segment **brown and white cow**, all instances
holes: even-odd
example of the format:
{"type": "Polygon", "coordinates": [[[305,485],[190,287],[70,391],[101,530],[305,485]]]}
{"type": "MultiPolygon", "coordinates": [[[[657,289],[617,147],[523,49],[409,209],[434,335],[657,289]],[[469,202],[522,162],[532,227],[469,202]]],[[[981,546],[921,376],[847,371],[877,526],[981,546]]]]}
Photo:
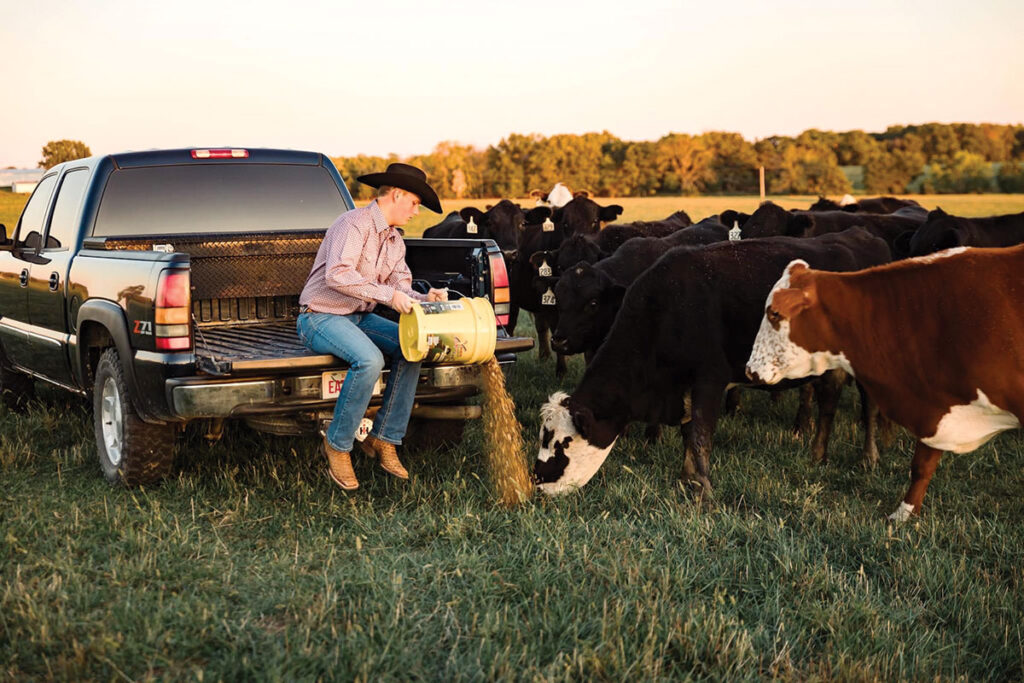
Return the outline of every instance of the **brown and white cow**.
{"type": "Polygon", "coordinates": [[[767,298],[765,313],[746,369],[751,380],[771,383],[818,374],[837,367],[854,374],[887,417],[908,429],[918,440],[911,467],[911,485],[899,508],[889,518],[901,522],[918,512],[943,450],[962,454],[975,450],[1000,432],[1019,427],[1024,419],[1024,307],[1024,246],[1002,249],[951,249],[931,255],[851,273],[812,271],[804,260],[791,263],[767,298]]]}

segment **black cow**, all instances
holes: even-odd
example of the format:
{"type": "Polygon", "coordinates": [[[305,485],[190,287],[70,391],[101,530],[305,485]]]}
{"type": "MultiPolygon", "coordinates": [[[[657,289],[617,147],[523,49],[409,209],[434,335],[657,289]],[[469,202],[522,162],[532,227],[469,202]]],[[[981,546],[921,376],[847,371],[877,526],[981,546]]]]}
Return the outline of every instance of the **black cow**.
{"type": "Polygon", "coordinates": [[[909,245],[909,255],[916,257],[949,248],[964,246],[985,247],[1001,247],[1012,246],[1024,242],[1024,213],[977,218],[968,218],[950,215],[939,209],[929,212],[926,221],[911,237],[909,245]]]}
{"type": "Polygon", "coordinates": [[[617,205],[601,206],[588,197],[577,194],[574,198],[563,207],[556,210],[552,217],[555,223],[561,227],[566,237],[576,234],[594,234],[603,228],[605,224],[615,221],[623,211],[623,206],[617,205]]]}
{"type": "Polygon", "coordinates": [[[464,238],[493,239],[508,258],[516,247],[518,234],[525,221],[525,216],[520,206],[506,199],[502,199],[496,205],[489,207],[485,212],[473,207],[465,207],[458,213],[452,212],[440,223],[425,230],[422,236],[429,239],[436,238],[464,238]]]}
{"type": "Polygon", "coordinates": [[[907,207],[915,207],[922,208],[919,203],[911,199],[902,199],[890,196],[883,196],[872,198],[863,198],[849,204],[840,204],[832,200],[819,196],[819,200],[809,207],[808,211],[843,211],[853,213],[865,213],[890,214],[907,207]]]}
{"type": "Polygon", "coordinates": [[[556,392],[541,409],[540,447],[533,471],[540,489],[552,495],[584,485],[595,474],[628,422],[679,424],[688,415],[683,477],[701,493],[710,493],[709,462],[715,425],[721,409],[723,391],[731,384],[748,384],[744,368],[764,314],[765,300],[789,262],[801,257],[818,270],[851,271],[887,262],[891,256],[886,243],[860,228],[809,239],[779,237],[718,243],[697,249],[681,247],[670,250],[630,286],[607,339],[600,347],[572,396],[556,392]]]}
{"type": "Polygon", "coordinates": [[[743,239],[774,236],[811,237],[845,230],[852,227],[863,227],[875,235],[884,239],[889,246],[891,253],[898,253],[897,243],[903,234],[917,229],[923,222],[926,216],[923,210],[917,207],[906,207],[892,214],[850,213],[843,211],[788,211],[769,201],[763,203],[742,226],[741,232],[743,239]]]}
{"type": "MultiPolygon", "coordinates": [[[[519,231],[516,255],[507,261],[510,290],[510,315],[508,329],[510,333],[514,332],[520,308],[533,314],[538,336],[538,353],[541,360],[550,357],[550,333],[557,325],[557,313],[553,302],[549,302],[545,291],[538,291],[534,286],[535,269],[531,264],[531,256],[538,251],[553,251],[565,239],[563,227],[552,222],[552,210],[548,207],[537,207],[525,213],[525,226],[519,231]]],[[[556,359],[556,374],[561,377],[567,368],[564,356],[559,353],[556,359]]]]}

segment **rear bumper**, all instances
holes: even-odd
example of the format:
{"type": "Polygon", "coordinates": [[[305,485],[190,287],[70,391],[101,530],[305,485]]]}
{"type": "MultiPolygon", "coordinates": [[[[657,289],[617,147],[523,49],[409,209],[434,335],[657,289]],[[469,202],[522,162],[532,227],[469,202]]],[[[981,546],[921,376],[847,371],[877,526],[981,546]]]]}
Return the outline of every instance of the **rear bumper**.
{"type": "MultiPolygon", "coordinates": [[[[191,377],[171,379],[166,382],[167,401],[177,419],[219,418],[329,410],[333,408],[337,398],[323,399],[321,393],[321,373],[286,377],[271,377],[230,380],[207,377],[191,377]]],[[[482,385],[482,369],[477,365],[422,367],[416,399],[416,403],[437,403],[463,400],[479,393],[482,385]]],[[[370,405],[379,405],[381,394],[375,394],[370,405]]],[[[389,372],[386,368],[383,375],[386,381],[389,372]]]]}

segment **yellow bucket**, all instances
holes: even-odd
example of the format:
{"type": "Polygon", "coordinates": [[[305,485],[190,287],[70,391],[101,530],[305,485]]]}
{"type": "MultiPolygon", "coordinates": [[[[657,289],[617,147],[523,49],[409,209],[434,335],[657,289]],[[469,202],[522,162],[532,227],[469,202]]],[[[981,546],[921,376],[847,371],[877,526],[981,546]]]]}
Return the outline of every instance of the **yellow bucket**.
{"type": "Polygon", "coordinates": [[[497,332],[494,310],[486,298],[464,298],[455,301],[443,302],[414,302],[412,313],[401,315],[399,322],[399,336],[401,349],[405,358],[413,362],[468,364],[485,362],[494,355],[497,332]]]}

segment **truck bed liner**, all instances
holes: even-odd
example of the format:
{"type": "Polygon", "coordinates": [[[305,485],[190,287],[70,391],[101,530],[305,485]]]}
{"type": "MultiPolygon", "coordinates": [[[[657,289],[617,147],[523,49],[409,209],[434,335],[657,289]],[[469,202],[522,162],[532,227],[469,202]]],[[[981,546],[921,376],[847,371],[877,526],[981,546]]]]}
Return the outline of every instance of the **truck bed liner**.
{"type": "Polygon", "coordinates": [[[288,368],[317,367],[336,365],[339,360],[330,354],[316,354],[305,347],[297,335],[294,320],[257,325],[246,325],[197,328],[195,340],[196,355],[201,369],[212,374],[225,374],[229,372],[250,372],[288,368]]]}

